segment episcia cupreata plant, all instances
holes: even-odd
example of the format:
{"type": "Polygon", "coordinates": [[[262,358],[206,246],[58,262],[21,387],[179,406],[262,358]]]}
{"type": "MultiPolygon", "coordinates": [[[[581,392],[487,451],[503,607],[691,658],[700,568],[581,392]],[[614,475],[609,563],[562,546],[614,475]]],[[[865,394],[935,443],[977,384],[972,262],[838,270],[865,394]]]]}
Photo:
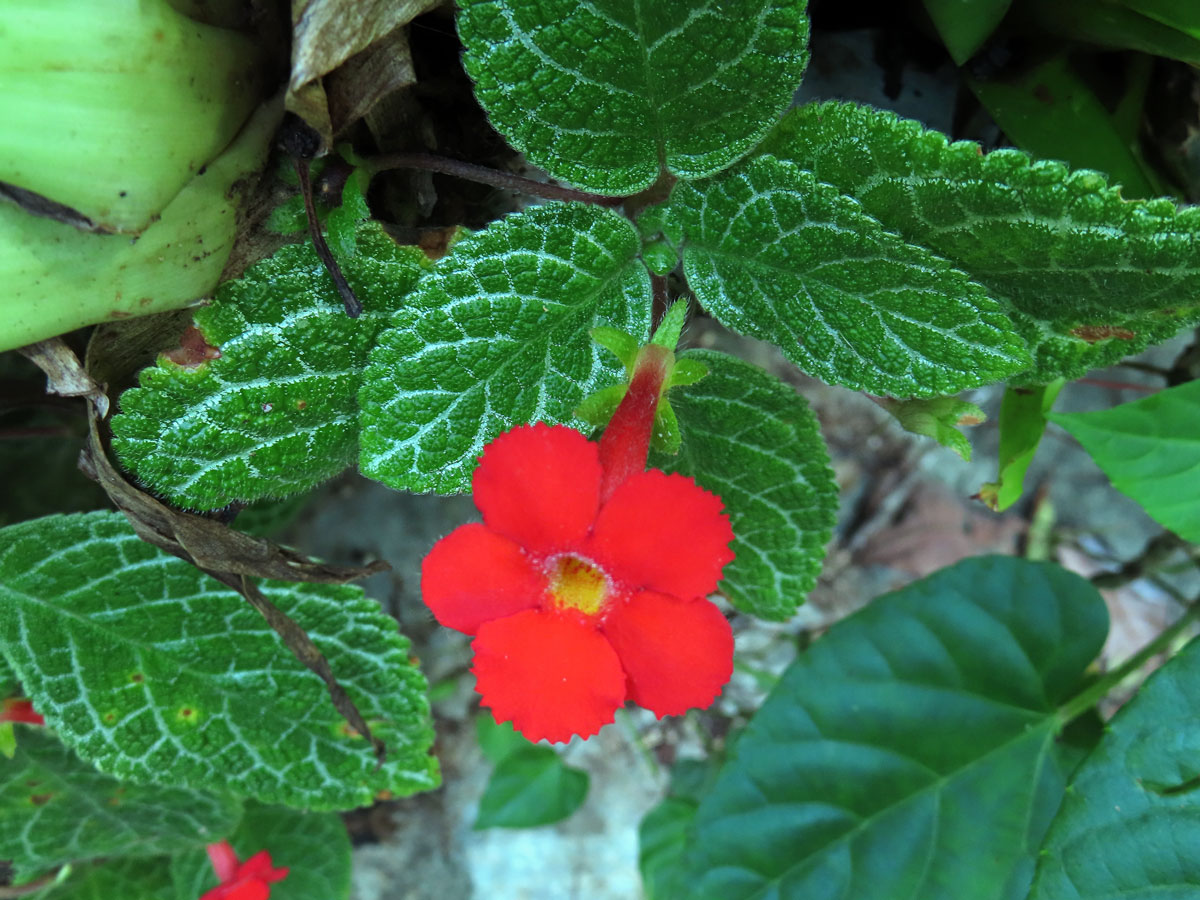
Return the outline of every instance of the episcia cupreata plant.
{"type": "MultiPolygon", "coordinates": [[[[881,396],[900,421],[953,445],[963,390],[998,381],[1011,385],[1001,423],[1014,461],[988,495],[997,508],[1013,503],[1058,385],[1200,323],[1200,213],[1165,200],[1129,201],[1100,174],[960,142],[875,109],[835,101],[788,109],[805,66],[808,25],[803,0],[463,1],[457,17],[466,69],[497,132],[579,198],[531,206],[457,239],[440,261],[394,242],[369,215],[360,168],[325,222],[331,249],[364,310],[350,319],[322,263],[306,243],[283,247],[195,311],[192,357],[162,356],[119,401],[111,444],[130,477],[178,510],[205,511],[306,492],[350,466],[396,490],[475,494],[485,522],[455,531],[427,560],[426,598],[441,622],[475,635],[485,705],[532,738],[594,734],[627,699],[670,715],[708,702],[729,669],[728,625],[704,595],[716,587],[738,615],[788,620],[815,584],[838,498],[817,422],[802,397],[773,375],[730,355],[678,346],[689,303],[734,331],[773,343],[802,370],[828,383],[881,396]],[[661,639],[687,616],[706,622],[670,648],[661,639]],[[693,542],[687,503],[702,505],[707,538],[693,542]],[[699,672],[694,692],[667,677],[685,666],[699,672]]],[[[701,778],[681,764],[669,796],[642,823],[641,872],[650,898],[906,898],[972,900],[1188,896],[1200,890],[1196,791],[1200,650],[1184,648],[1104,730],[1093,708],[1121,678],[1182,633],[1181,624],[1116,673],[1089,673],[1108,630],[1104,603],[1090,584],[1050,564],[989,557],[967,561],[877,601],[834,627],[789,668],[728,755],[701,778]]],[[[394,624],[353,586],[273,580],[245,587],[254,570],[204,555],[179,524],[167,553],[115,512],[21,522],[0,531],[0,681],[6,704],[0,854],[41,897],[218,898],[249,889],[287,900],[346,898],[349,850],[333,812],[437,786],[425,679],[394,624]],[[229,586],[266,599],[310,636],[372,740],[328,701],[322,680],[282,648],[270,626],[229,586]]],[[[1102,415],[1055,417],[1090,449],[1115,482],[1185,540],[1200,541],[1193,472],[1200,453],[1177,438],[1200,404],[1194,381],[1102,415]]],[[[485,725],[497,768],[480,822],[520,826],[554,820],[579,806],[587,783],[551,750],[485,725]]]]}

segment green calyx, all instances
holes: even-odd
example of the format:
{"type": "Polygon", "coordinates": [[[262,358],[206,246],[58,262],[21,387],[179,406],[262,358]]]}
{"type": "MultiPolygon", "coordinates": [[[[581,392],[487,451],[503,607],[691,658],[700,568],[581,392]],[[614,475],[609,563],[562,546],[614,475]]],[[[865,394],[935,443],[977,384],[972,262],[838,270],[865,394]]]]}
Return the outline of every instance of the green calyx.
{"type": "MultiPolygon", "coordinates": [[[[671,455],[678,454],[681,443],[681,434],[677,418],[668,399],[670,389],[696,383],[707,374],[707,368],[696,360],[676,359],[675,353],[687,315],[687,302],[680,299],[668,309],[649,341],[649,345],[668,348],[667,368],[651,438],[651,450],[671,455]]],[[[625,368],[626,380],[602,389],[586,397],[575,411],[576,417],[597,428],[606,427],[624,396],[646,346],[633,336],[616,328],[602,326],[590,330],[593,340],[616,356],[625,368]]]]}

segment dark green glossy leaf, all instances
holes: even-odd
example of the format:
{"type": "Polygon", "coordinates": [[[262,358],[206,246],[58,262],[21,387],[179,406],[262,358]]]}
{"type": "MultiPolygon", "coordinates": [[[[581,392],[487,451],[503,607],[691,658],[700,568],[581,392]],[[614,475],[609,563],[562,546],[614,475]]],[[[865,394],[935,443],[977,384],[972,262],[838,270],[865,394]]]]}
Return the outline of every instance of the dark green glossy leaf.
{"type": "Polygon", "coordinates": [[[1191,381],[1108,410],[1074,414],[1058,413],[1049,415],[1050,420],[1066,429],[1080,442],[1118,489],[1142,505],[1153,519],[1188,541],[1200,544],[1200,381],[1191,381]]]}
{"type": "Polygon", "coordinates": [[[639,260],[640,242],[631,223],[611,211],[580,204],[552,203],[509,216],[459,241],[396,314],[372,354],[360,398],[362,413],[362,471],[393,488],[446,493],[466,492],[483,446],[502,431],[525,422],[572,423],[574,411],[586,395],[621,379],[621,368],[610,353],[594,343],[589,333],[595,326],[608,326],[639,336],[648,335],[651,297],[648,272],[639,260]]]}
{"type": "Polygon", "coordinates": [[[1134,699],[1117,713],[1096,750],[1079,767],[1042,850],[1031,900],[1188,900],[1200,895],[1200,870],[1194,850],[1200,840],[1200,725],[1195,712],[1200,701],[1200,643],[1194,642],[1150,677],[1134,699]]]}
{"type": "Polygon", "coordinates": [[[72,873],[61,885],[35,895],[35,900],[135,900],[178,900],[170,874],[170,860],[166,856],[144,859],[119,859],[92,866],[86,865],[72,873]]]}
{"type": "Polygon", "coordinates": [[[699,185],[677,184],[670,205],[684,232],[684,271],[701,304],[724,324],[740,332],[776,343],[800,368],[828,382],[899,397],[944,395],[999,379],[1028,367],[1028,352],[998,304],[944,260],[885,231],[854,202],[792,163],[764,156],[699,185]]]}
{"type": "Polygon", "coordinates": [[[585,772],[565,765],[557,752],[545,746],[528,745],[511,750],[496,765],[480,803],[475,829],[496,827],[521,828],[549,824],[567,818],[581,806],[587,794],[589,779],[585,772]]]}
{"type": "Polygon", "coordinates": [[[971,559],[882,598],[834,626],[792,665],[737,742],[715,785],[701,801],[685,858],[689,900],[758,900],[1022,900],[1032,878],[1038,846],[1059,804],[1074,753],[1057,749],[1058,706],[1071,696],[1106,637],[1105,603],[1087,582],[1055,566],[1002,557],[971,559]]]}
{"type": "Polygon", "coordinates": [[[1003,19],[1013,0],[924,0],[924,4],[951,56],[958,65],[963,65],[983,44],[1003,19]]]}
{"type": "Polygon", "coordinates": [[[734,561],[725,567],[720,589],[739,610],[776,621],[791,617],[816,581],[836,516],[838,491],[814,414],[794,389],[753,365],[721,353],[695,350],[684,353],[680,359],[700,362],[709,374],[694,384],[672,390],[670,397],[681,431],[681,450],[676,457],[654,455],[654,466],[692,476],[703,487],[721,496],[735,533],[734,561]]]}
{"type": "Polygon", "coordinates": [[[464,0],[457,24],[466,50],[464,64],[496,129],[538,166],[579,187],[608,194],[632,194],[655,182],[662,166],[683,178],[704,177],[729,165],[752,148],[790,102],[806,63],[808,30],[804,0],[597,0],[583,4],[570,0],[464,0]]]}

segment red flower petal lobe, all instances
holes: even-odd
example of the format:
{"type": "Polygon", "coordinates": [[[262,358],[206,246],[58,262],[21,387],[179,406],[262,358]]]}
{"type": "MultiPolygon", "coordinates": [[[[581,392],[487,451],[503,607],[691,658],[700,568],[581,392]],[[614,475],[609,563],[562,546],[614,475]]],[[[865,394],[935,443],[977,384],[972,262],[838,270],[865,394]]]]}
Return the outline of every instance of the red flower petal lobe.
{"type": "Polygon", "coordinates": [[[634,589],[649,589],[687,599],[706,595],[716,589],[723,567],[735,557],[728,546],[734,536],[720,498],[700,488],[691,478],[652,469],[633,475],[621,484],[598,513],[592,537],[582,552],[601,563],[611,575],[634,589]]]}
{"type": "Polygon", "coordinates": [[[597,446],[569,427],[537,424],[515,428],[499,436],[486,447],[473,479],[474,500],[488,527],[532,551],[543,554],[572,547],[585,537],[595,517],[599,502],[601,471],[597,446]]]}
{"type": "Polygon", "coordinates": [[[239,878],[258,879],[268,882],[273,882],[281,880],[288,874],[289,868],[275,868],[268,850],[261,850],[244,862],[238,870],[239,878]]]}
{"type": "Polygon", "coordinates": [[[424,601],[442,625],[473,635],[484,622],[509,616],[538,604],[546,586],[546,577],[532,565],[520,546],[479,523],[462,525],[436,543],[422,562],[422,595],[424,601]]]}
{"type": "Polygon", "coordinates": [[[545,739],[563,743],[576,734],[586,738],[613,720],[616,709],[625,701],[626,676],[609,641],[579,615],[532,610],[482,624],[473,643],[475,654],[473,669],[483,705],[489,708],[498,722],[508,721],[530,741],[545,739]]]}
{"type": "Polygon", "coordinates": [[[681,714],[692,708],[707,708],[732,675],[733,639],[729,623],[714,604],[704,599],[683,600],[655,592],[642,592],[610,611],[602,629],[614,648],[627,675],[631,700],[660,716],[681,714]]]}

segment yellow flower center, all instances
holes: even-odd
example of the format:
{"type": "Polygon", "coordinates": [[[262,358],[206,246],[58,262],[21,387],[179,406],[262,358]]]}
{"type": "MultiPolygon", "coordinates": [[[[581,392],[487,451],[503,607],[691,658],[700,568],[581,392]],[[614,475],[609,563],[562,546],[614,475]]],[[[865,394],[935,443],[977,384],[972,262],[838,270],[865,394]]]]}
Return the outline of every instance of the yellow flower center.
{"type": "Polygon", "coordinates": [[[555,605],[561,608],[573,608],[589,616],[598,614],[604,605],[608,591],[608,580],[600,569],[584,559],[571,555],[562,555],[550,561],[547,570],[549,578],[549,591],[555,605]]]}

